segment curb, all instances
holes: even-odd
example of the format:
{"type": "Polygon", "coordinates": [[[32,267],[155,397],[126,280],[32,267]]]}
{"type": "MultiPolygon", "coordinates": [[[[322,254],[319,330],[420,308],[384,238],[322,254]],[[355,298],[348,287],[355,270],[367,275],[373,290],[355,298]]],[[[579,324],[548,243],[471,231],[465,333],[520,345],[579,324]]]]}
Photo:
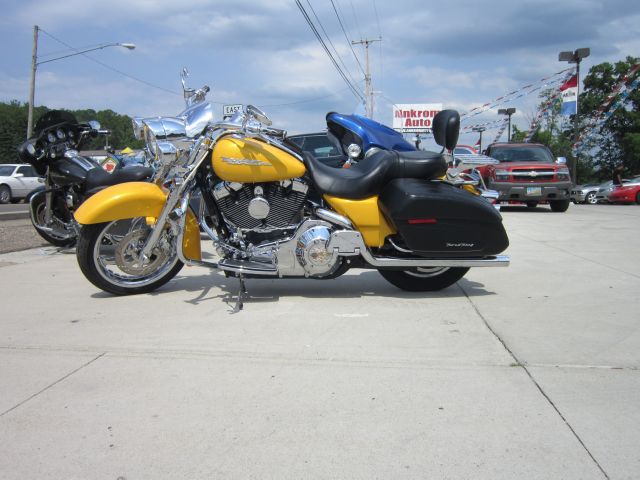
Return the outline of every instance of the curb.
{"type": "Polygon", "coordinates": [[[4,212],[0,213],[0,221],[9,220],[25,219],[29,219],[30,218],[30,214],[27,210],[22,212],[4,212]]]}

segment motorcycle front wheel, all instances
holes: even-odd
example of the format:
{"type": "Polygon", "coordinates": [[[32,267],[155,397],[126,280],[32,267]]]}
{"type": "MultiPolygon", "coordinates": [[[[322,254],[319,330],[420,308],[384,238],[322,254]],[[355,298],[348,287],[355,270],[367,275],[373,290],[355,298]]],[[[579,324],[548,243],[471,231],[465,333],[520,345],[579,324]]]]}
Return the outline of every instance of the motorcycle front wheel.
{"type": "Polygon", "coordinates": [[[58,247],[70,247],[74,245],[76,241],[75,232],[68,229],[64,221],[60,220],[54,211],[52,214],[52,225],[48,227],[45,221],[46,205],[46,199],[44,194],[40,195],[34,195],[30,202],[31,217],[31,221],[37,232],[44,240],[58,247]]]}
{"type": "Polygon", "coordinates": [[[148,262],[144,263],[139,262],[139,254],[151,230],[144,218],[136,218],[83,226],[79,236],[76,253],[79,266],[86,278],[97,287],[107,292],[117,295],[127,295],[151,292],[171,280],[182,268],[183,264],[177,257],[175,239],[166,230],[161,237],[148,262]]]}
{"type": "Polygon", "coordinates": [[[450,286],[462,278],[470,268],[456,267],[419,267],[407,270],[379,270],[379,273],[389,282],[402,290],[415,292],[436,291],[441,290],[450,286]]]}

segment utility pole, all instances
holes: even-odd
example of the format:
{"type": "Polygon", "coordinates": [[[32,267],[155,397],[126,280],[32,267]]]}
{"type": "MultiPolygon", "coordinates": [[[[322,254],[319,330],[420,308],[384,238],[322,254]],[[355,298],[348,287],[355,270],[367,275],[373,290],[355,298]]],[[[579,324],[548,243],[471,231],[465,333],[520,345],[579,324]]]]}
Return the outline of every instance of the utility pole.
{"type": "Polygon", "coordinates": [[[33,132],[33,109],[35,93],[35,80],[37,64],[37,57],[38,35],[39,28],[36,24],[34,27],[33,39],[32,58],[31,76],[30,85],[29,99],[28,116],[27,135],[27,139],[30,138],[33,132]]]}
{"type": "Polygon", "coordinates": [[[369,118],[373,118],[374,102],[373,96],[374,94],[371,84],[371,79],[369,57],[369,45],[374,42],[381,41],[381,37],[375,39],[366,39],[358,41],[352,41],[352,45],[362,44],[365,48],[365,89],[366,111],[366,116],[369,118]]]}

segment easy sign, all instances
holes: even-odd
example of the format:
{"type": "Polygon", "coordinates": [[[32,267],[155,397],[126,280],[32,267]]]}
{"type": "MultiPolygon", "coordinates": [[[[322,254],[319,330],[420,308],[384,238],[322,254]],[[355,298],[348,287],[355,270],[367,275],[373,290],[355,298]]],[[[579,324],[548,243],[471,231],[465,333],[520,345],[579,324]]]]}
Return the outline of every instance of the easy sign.
{"type": "Polygon", "coordinates": [[[429,133],[431,130],[433,117],[442,110],[442,104],[397,104],[393,106],[393,128],[403,133],[429,133]]]}

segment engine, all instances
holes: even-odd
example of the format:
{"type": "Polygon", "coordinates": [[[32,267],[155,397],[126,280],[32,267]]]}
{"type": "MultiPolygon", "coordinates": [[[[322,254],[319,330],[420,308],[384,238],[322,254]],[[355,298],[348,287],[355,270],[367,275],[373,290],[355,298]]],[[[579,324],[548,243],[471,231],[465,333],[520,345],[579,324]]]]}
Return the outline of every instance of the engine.
{"type": "Polygon", "coordinates": [[[245,231],[257,229],[261,230],[290,228],[298,224],[302,219],[304,203],[307,197],[308,186],[300,179],[258,184],[247,184],[232,182],[221,182],[215,186],[213,194],[222,213],[227,220],[238,228],[245,231]]]}

